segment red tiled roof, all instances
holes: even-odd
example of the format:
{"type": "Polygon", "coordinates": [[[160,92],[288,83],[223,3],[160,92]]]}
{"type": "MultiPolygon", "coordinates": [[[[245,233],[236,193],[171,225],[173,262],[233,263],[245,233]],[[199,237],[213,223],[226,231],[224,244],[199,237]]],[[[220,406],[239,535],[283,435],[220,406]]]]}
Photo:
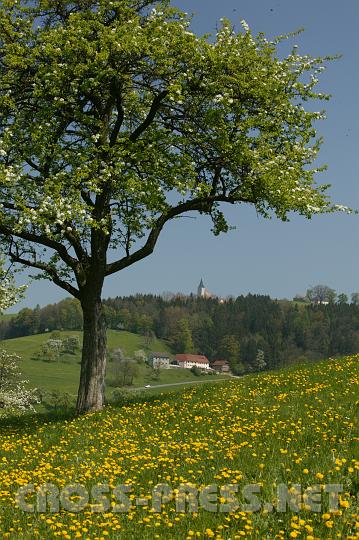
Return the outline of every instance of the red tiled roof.
{"type": "Polygon", "coordinates": [[[177,354],[174,359],[178,362],[193,362],[207,364],[209,363],[208,359],[204,356],[203,355],[183,354],[177,354]]]}

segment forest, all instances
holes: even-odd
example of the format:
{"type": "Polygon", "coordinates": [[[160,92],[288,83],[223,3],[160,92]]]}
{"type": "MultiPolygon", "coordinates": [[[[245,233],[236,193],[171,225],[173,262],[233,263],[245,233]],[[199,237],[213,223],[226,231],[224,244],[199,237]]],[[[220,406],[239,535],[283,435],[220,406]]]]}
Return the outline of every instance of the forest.
{"type": "MultiPolygon", "coordinates": [[[[173,353],[192,353],[205,354],[210,360],[225,359],[229,361],[233,372],[239,374],[264,369],[274,369],[307,360],[312,361],[330,357],[350,354],[359,352],[359,305],[355,302],[333,301],[326,305],[307,302],[294,302],[287,300],[274,300],[267,296],[251,294],[221,301],[216,298],[205,299],[194,296],[174,295],[170,296],[140,295],[107,299],[104,303],[108,328],[133,332],[148,337],[148,349],[154,336],[168,342],[173,353]]],[[[58,330],[81,330],[83,322],[80,302],[68,297],[59,303],[33,309],[25,308],[12,317],[0,320],[0,340],[58,330]]]]}

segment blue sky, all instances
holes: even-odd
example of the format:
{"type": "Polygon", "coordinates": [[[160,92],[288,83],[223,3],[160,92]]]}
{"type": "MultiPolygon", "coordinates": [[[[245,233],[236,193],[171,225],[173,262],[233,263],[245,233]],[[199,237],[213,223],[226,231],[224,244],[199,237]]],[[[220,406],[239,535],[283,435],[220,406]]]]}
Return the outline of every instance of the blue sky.
{"type": "MultiPolygon", "coordinates": [[[[216,238],[210,233],[210,224],[206,218],[182,219],[167,226],[152,256],[107,280],[103,297],[141,293],[159,293],[166,290],[188,293],[195,291],[202,276],[209,290],[223,296],[252,293],[267,294],[279,298],[290,298],[317,283],[324,283],[341,292],[359,291],[359,216],[337,215],[318,216],[309,221],[296,216],[288,223],[258,219],[252,208],[227,208],[231,224],[237,226],[236,230],[216,238]]],[[[329,169],[318,178],[322,183],[332,183],[331,195],[336,202],[359,208],[359,186],[357,177],[359,168],[359,102],[358,98],[359,78],[359,4],[358,0],[344,0],[340,2],[332,0],[243,0],[177,0],[176,5],[186,11],[195,14],[193,29],[198,33],[214,32],[219,19],[225,15],[239,25],[240,19],[245,19],[254,32],[264,31],[268,38],[304,27],[305,31],[291,42],[299,45],[299,52],[315,55],[342,54],[342,58],[332,63],[321,78],[321,88],[334,96],[326,106],[328,119],[317,125],[325,140],[319,160],[328,164],[329,169]]],[[[66,294],[48,281],[34,282],[29,288],[26,300],[16,308],[56,302],[66,294]]]]}

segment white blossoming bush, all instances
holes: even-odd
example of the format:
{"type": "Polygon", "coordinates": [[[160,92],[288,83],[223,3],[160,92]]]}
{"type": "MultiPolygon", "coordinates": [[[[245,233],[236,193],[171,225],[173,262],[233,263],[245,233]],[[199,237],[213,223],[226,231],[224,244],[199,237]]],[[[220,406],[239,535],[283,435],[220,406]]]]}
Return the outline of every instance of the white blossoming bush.
{"type": "MultiPolygon", "coordinates": [[[[34,410],[34,404],[39,402],[36,389],[31,389],[27,388],[28,381],[22,380],[19,368],[19,363],[20,359],[17,355],[8,353],[4,350],[0,349],[0,418],[12,414],[19,414],[30,410],[34,410]]],[[[16,303],[22,296],[26,287],[16,288],[11,275],[4,271],[1,259],[0,261],[0,313],[5,309],[16,303]]]]}
{"type": "Polygon", "coordinates": [[[3,260],[0,256],[0,314],[7,309],[18,302],[23,296],[26,289],[26,286],[15,287],[12,275],[4,269],[3,264],[3,260]]]}
{"type": "Polygon", "coordinates": [[[2,263],[0,259],[0,314],[5,310],[16,303],[23,295],[26,287],[24,286],[17,288],[14,287],[12,280],[2,268],[2,263]]]}
{"type": "Polygon", "coordinates": [[[29,382],[21,379],[21,374],[19,370],[19,363],[20,359],[17,355],[8,353],[4,350],[0,350],[0,417],[10,414],[25,412],[29,410],[34,410],[34,404],[39,402],[36,389],[28,389],[26,386],[29,382]]]}

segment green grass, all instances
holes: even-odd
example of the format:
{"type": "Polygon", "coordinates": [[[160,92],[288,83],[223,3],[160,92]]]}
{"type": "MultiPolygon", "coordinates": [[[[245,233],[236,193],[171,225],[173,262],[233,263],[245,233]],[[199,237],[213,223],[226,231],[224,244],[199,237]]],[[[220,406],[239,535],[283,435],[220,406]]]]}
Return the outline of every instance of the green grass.
{"type": "MultiPolygon", "coordinates": [[[[48,390],[55,390],[72,394],[76,394],[78,386],[80,369],[80,351],[75,355],[67,355],[63,357],[57,362],[46,362],[32,359],[40,350],[43,343],[50,338],[50,334],[41,334],[37,335],[1,341],[0,346],[11,353],[15,353],[21,357],[21,371],[23,375],[29,382],[31,386],[48,390]]],[[[108,330],[108,346],[109,350],[120,348],[124,351],[125,355],[131,356],[135,351],[141,349],[168,352],[168,344],[156,339],[151,342],[150,347],[146,344],[145,339],[141,336],[127,332],[112,330],[108,330]]],[[[61,337],[70,336],[78,336],[81,343],[82,337],[82,333],[77,331],[65,331],[61,333],[61,337]]]]}
{"type": "MultiPolygon", "coordinates": [[[[0,537],[6,539],[35,539],[152,540],[231,539],[326,540],[338,538],[352,540],[356,539],[355,522],[358,518],[357,494],[359,485],[358,436],[357,426],[358,410],[359,356],[339,359],[213,384],[194,385],[185,390],[145,398],[140,396],[121,407],[108,407],[102,412],[79,418],[65,418],[36,415],[0,423],[0,537]],[[31,483],[37,487],[49,482],[60,489],[69,484],[81,484],[90,492],[94,485],[109,484],[111,492],[117,485],[130,485],[131,506],[127,512],[94,513],[88,505],[78,512],[44,513],[26,513],[16,508],[13,498],[19,487],[31,483]],[[205,510],[200,504],[197,512],[176,512],[175,490],[188,483],[200,491],[206,486],[215,484],[220,489],[230,484],[238,487],[237,499],[239,507],[223,513],[219,505],[225,502],[217,492],[216,511],[205,510]],[[277,504],[276,488],[282,484],[291,487],[301,484],[302,493],[315,486],[322,494],[322,510],[318,513],[310,510],[307,499],[303,499],[298,511],[266,511],[264,503],[277,504]],[[172,498],[163,501],[162,511],[154,512],[151,507],[154,485],[166,483],[172,489],[172,498]],[[259,510],[251,513],[245,512],[243,487],[254,484],[259,486],[259,510]],[[343,487],[337,511],[328,509],[328,496],[323,489],[330,484],[339,484],[343,487]],[[147,497],[148,507],[136,507],[136,497],[147,497]]],[[[36,498],[31,493],[26,501],[36,504],[36,498]]]]}
{"type": "Polygon", "coordinates": [[[4,320],[8,320],[16,316],[16,314],[1,314],[0,312],[0,321],[4,320]]]}
{"type": "MultiPolygon", "coordinates": [[[[61,356],[59,361],[53,362],[46,362],[33,359],[40,350],[43,343],[50,338],[50,333],[31,336],[1,341],[0,346],[9,352],[18,354],[21,358],[20,369],[25,379],[34,387],[49,391],[55,390],[75,396],[78,388],[80,368],[80,351],[75,355],[69,355],[61,356]]],[[[110,351],[120,347],[126,355],[130,356],[137,350],[142,349],[148,352],[155,351],[168,352],[170,347],[164,342],[155,338],[149,345],[142,336],[122,331],[108,330],[108,347],[110,351]]],[[[217,376],[197,377],[187,369],[161,370],[159,380],[151,379],[154,370],[143,364],[138,366],[138,373],[133,382],[133,388],[149,385],[154,386],[160,384],[166,384],[215,378],[217,376]]],[[[65,331],[61,333],[61,337],[70,336],[78,336],[81,343],[82,337],[81,331],[65,331]]],[[[111,378],[112,363],[108,362],[108,377],[111,378]]],[[[109,397],[113,391],[113,387],[109,386],[106,391],[109,397]]]]}
{"type": "MultiPolygon", "coordinates": [[[[229,378],[225,375],[204,375],[196,376],[188,369],[177,368],[160,370],[159,377],[157,378],[153,378],[153,371],[148,365],[138,365],[139,373],[134,379],[134,387],[142,387],[148,384],[152,386],[188,382],[210,381],[219,378],[229,378]]],[[[108,369],[110,377],[111,367],[111,363],[109,363],[108,369]]]]}
{"type": "MultiPolygon", "coordinates": [[[[161,340],[155,339],[151,342],[150,346],[146,343],[145,338],[139,335],[124,331],[108,330],[108,347],[110,350],[121,347],[126,355],[131,355],[138,349],[150,350],[168,352],[169,349],[167,344],[161,340]]],[[[21,354],[24,360],[30,359],[40,349],[42,344],[51,337],[51,333],[41,334],[18,338],[11,339],[0,342],[5,349],[21,354]]],[[[78,336],[81,343],[82,337],[82,332],[78,331],[61,331],[61,338],[68,336],[78,336]]]]}

